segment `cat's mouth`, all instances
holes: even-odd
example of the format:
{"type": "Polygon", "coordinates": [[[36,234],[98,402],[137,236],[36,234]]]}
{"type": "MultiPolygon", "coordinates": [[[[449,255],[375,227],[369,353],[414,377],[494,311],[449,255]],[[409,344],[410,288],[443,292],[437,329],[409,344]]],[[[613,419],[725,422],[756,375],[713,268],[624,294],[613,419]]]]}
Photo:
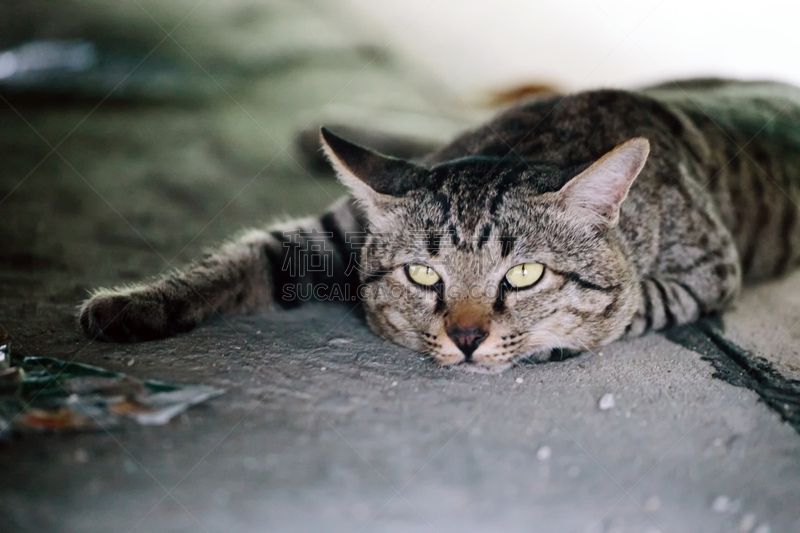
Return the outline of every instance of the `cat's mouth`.
{"type": "Polygon", "coordinates": [[[581,351],[564,348],[553,348],[562,344],[556,339],[527,333],[507,334],[499,336],[490,335],[487,340],[487,345],[481,349],[476,350],[468,356],[454,345],[448,350],[447,341],[443,342],[441,337],[429,334],[429,337],[437,339],[436,343],[429,343],[427,352],[434,362],[440,366],[471,373],[494,374],[500,373],[523,361],[536,362],[542,362],[554,359],[559,360],[577,355],[581,351]]]}
{"type": "Polygon", "coordinates": [[[500,373],[513,366],[517,361],[534,355],[520,349],[527,335],[521,334],[500,336],[489,335],[485,343],[477,349],[465,351],[455,343],[441,342],[441,336],[437,344],[428,343],[429,354],[438,365],[474,373],[500,373]],[[452,344],[452,349],[448,350],[448,344],[452,344]]]}
{"type": "Polygon", "coordinates": [[[497,374],[512,367],[518,361],[527,357],[523,354],[515,355],[509,357],[505,355],[500,359],[494,358],[488,354],[484,357],[464,357],[462,353],[455,354],[429,353],[436,364],[443,367],[447,367],[479,374],[497,374]]]}
{"type": "Polygon", "coordinates": [[[465,358],[463,354],[453,354],[429,353],[434,362],[439,366],[472,373],[493,374],[502,372],[511,367],[518,358],[502,362],[498,362],[470,359],[465,358]]]}

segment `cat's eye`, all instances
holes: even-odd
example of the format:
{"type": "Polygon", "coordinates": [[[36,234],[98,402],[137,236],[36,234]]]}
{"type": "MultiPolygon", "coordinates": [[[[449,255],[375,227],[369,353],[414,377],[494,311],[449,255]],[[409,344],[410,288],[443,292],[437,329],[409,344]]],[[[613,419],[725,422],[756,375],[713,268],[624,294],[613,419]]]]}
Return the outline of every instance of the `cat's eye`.
{"type": "Polygon", "coordinates": [[[506,274],[505,279],[512,288],[523,288],[531,286],[539,280],[543,274],[544,266],[539,263],[525,263],[512,267],[506,274]]]}
{"type": "Polygon", "coordinates": [[[407,272],[408,276],[413,282],[426,287],[435,285],[440,280],[440,276],[430,267],[426,265],[416,264],[407,265],[407,272]]]}

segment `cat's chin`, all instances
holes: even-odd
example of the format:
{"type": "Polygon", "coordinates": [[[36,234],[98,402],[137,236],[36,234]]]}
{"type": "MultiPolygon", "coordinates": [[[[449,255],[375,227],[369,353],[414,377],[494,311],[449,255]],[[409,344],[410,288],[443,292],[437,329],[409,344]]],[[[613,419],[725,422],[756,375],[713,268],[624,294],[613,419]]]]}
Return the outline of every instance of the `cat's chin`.
{"type": "Polygon", "coordinates": [[[498,374],[510,368],[514,364],[510,362],[501,364],[485,365],[473,363],[461,363],[454,366],[455,369],[471,373],[488,374],[498,374]]]}

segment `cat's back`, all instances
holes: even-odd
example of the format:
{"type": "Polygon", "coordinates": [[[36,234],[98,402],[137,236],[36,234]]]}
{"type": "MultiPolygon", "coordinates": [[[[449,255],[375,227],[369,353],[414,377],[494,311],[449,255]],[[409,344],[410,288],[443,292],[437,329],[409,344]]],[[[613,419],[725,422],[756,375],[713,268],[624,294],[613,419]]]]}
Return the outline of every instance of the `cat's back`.
{"type": "Polygon", "coordinates": [[[512,157],[550,163],[565,168],[594,161],[615,146],[633,137],[645,137],[650,140],[652,149],[657,153],[668,148],[674,142],[676,132],[683,130],[680,121],[668,107],[650,96],[638,92],[615,89],[602,89],[537,99],[521,103],[504,111],[487,123],[462,135],[427,159],[433,164],[475,155],[500,157],[512,157]]]}
{"type": "Polygon", "coordinates": [[[514,106],[484,125],[463,135],[430,157],[428,161],[441,162],[471,155],[514,156],[549,162],[566,167],[591,161],[615,146],[633,137],[640,136],[649,138],[655,157],[686,148],[702,163],[731,148],[723,144],[744,145],[755,137],[784,149],[800,147],[800,89],[783,83],[705,78],[674,81],[634,90],[602,89],[537,99],[514,106]]]}
{"type": "Polygon", "coordinates": [[[748,151],[747,145],[752,142],[767,143],[774,149],[790,150],[800,148],[800,88],[782,83],[767,81],[746,81],[709,78],[669,82],[642,89],[640,93],[656,100],[675,113],[687,117],[702,133],[708,142],[720,144],[712,148],[717,152],[729,152],[731,144],[743,151],[748,151]]]}
{"type": "Polygon", "coordinates": [[[782,120],[793,117],[797,119],[800,108],[800,88],[785,83],[763,80],[748,81],[717,78],[699,78],[662,83],[640,89],[637,93],[646,95],[692,116],[721,120],[720,124],[735,124],[743,126],[763,118],[782,120]]]}
{"type": "Polygon", "coordinates": [[[664,84],[645,89],[644,93],[685,116],[697,128],[708,148],[703,164],[705,168],[704,187],[713,198],[721,217],[733,236],[740,255],[745,278],[762,279],[784,274],[795,267],[800,259],[800,137],[800,88],[777,82],[708,79],[664,84]]]}
{"type": "Polygon", "coordinates": [[[697,79],[672,82],[634,90],[601,89],[534,100],[510,108],[488,123],[464,134],[427,159],[435,163],[476,155],[510,157],[543,162],[562,168],[587,166],[618,145],[636,136],[650,140],[650,158],[632,188],[625,205],[628,216],[623,231],[650,223],[659,226],[648,239],[657,240],[656,233],[668,238],[675,218],[692,212],[713,210],[733,236],[746,278],[766,278],[784,273],[800,261],[800,89],[783,83],[709,79],[697,79]]]}

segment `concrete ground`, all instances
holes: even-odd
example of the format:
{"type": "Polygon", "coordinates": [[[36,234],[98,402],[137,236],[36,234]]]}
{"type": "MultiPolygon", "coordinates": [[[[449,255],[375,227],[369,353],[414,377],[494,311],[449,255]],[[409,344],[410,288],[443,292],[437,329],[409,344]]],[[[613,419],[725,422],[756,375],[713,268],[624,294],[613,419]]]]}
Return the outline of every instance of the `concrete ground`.
{"type": "Polygon", "coordinates": [[[128,346],[89,342],[76,329],[74,309],[91,287],[136,281],[182,264],[242,226],[318,211],[343,192],[329,176],[306,172],[291,146],[297,128],[340,119],[440,140],[482,116],[389,48],[347,16],[314,2],[58,2],[41,1],[0,8],[4,48],[29,38],[85,38],[97,42],[113,67],[62,85],[61,92],[0,89],[0,333],[8,333],[14,353],[88,362],[135,376],[218,386],[228,392],[160,427],[131,426],[119,431],[71,435],[26,435],[0,447],[0,531],[62,532],[459,531],[755,533],[800,531],[800,424],[798,420],[800,275],[747,291],[723,325],[711,323],[610,346],[599,353],[546,364],[524,364],[492,377],[438,368],[424,358],[373,336],[356,312],[334,305],[311,305],[287,312],[217,319],[186,336],[128,346]],[[614,406],[600,410],[600,399],[613,393],[614,406]]]}

